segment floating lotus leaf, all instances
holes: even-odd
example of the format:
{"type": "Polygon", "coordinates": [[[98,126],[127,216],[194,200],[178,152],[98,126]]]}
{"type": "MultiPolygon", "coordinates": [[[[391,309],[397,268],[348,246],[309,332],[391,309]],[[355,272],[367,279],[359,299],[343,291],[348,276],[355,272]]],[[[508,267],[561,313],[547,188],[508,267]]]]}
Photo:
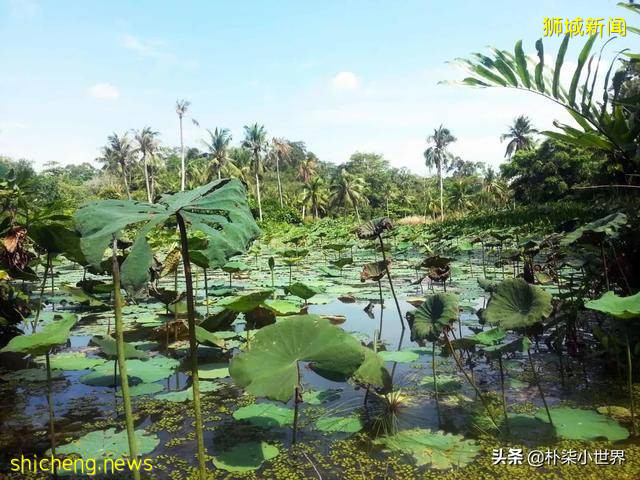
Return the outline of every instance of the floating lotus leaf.
{"type": "Polygon", "coordinates": [[[387,217],[383,217],[369,221],[368,221],[360,225],[356,230],[356,235],[361,239],[373,239],[381,235],[384,231],[393,229],[393,224],[391,220],[387,217]]]}
{"type": "Polygon", "coordinates": [[[329,433],[341,432],[348,433],[355,433],[360,431],[363,427],[362,421],[357,417],[353,416],[349,417],[339,417],[330,416],[326,417],[322,417],[314,423],[318,430],[329,433]]]}
{"type": "MultiPolygon", "coordinates": [[[[567,407],[557,407],[549,409],[557,435],[563,438],[568,439],[587,441],[594,441],[603,438],[613,442],[623,440],[629,437],[629,431],[620,425],[614,420],[595,411],[591,410],[576,409],[567,407]]],[[[543,421],[546,417],[546,412],[542,410],[535,415],[543,421]]]]}
{"type": "MultiPolygon", "coordinates": [[[[9,372],[1,376],[3,380],[8,382],[12,381],[23,382],[43,382],[47,381],[47,373],[46,369],[38,368],[29,368],[9,372]]],[[[51,376],[53,380],[65,377],[61,371],[52,371],[51,376]]]]}
{"type": "Polygon", "coordinates": [[[267,299],[272,296],[274,290],[262,290],[242,295],[228,297],[221,299],[216,302],[216,306],[225,308],[225,309],[240,313],[245,313],[254,309],[267,299]]]}
{"type": "Polygon", "coordinates": [[[297,318],[287,317],[278,323],[267,326],[258,331],[251,343],[251,349],[233,358],[229,368],[231,375],[236,383],[251,394],[285,402],[291,398],[298,380],[297,361],[314,362],[319,368],[349,376],[353,374],[363,362],[364,356],[360,343],[347,333],[324,320],[311,317],[298,316],[297,318]]]}
{"type": "MultiPolygon", "coordinates": [[[[462,384],[459,378],[451,375],[442,374],[436,376],[436,381],[438,393],[443,394],[447,394],[455,392],[461,389],[462,384]]],[[[428,391],[433,391],[433,376],[425,376],[420,380],[419,384],[425,387],[428,391]]]]}
{"type": "Polygon", "coordinates": [[[486,321],[493,325],[497,325],[506,330],[525,328],[540,323],[552,313],[551,296],[548,292],[529,284],[521,278],[503,280],[497,287],[488,304],[484,314],[486,321]]]}
{"type": "Polygon", "coordinates": [[[275,315],[280,316],[295,314],[300,313],[300,307],[290,302],[282,300],[276,300],[268,299],[263,302],[264,306],[275,313],[275,315]]]}
{"type": "Polygon", "coordinates": [[[198,374],[199,378],[204,379],[213,379],[224,378],[229,376],[229,365],[225,363],[211,363],[209,364],[200,364],[198,370],[198,374]]]}
{"type": "Polygon", "coordinates": [[[221,267],[222,270],[228,273],[235,273],[249,270],[251,267],[245,263],[241,261],[230,261],[221,267]]]}
{"type": "Polygon", "coordinates": [[[321,404],[337,400],[340,398],[342,390],[338,389],[328,389],[324,390],[305,390],[303,393],[303,401],[308,404],[313,405],[321,405],[321,404]]]}
{"type": "Polygon", "coordinates": [[[408,363],[414,362],[419,359],[419,355],[411,350],[401,350],[397,351],[381,351],[377,353],[385,362],[389,362],[408,363]]]}
{"type": "Polygon", "coordinates": [[[625,297],[619,297],[613,291],[608,291],[602,295],[599,299],[589,301],[584,306],[590,309],[595,310],[612,316],[616,318],[625,320],[633,318],[640,317],[640,292],[634,295],[625,297]]]}
{"type": "Polygon", "coordinates": [[[627,216],[622,213],[615,213],[586,224],[579,228],[567,234],[560,242],[561,245],[569,245],[573,243],[586,243],[595,244],[600,243],[605,237],[617,238],[620,230],[623,226],[627,224],[627,216]]]}
{"type": "Polygon", "coordinates": [[[226,451],[213,457],[213,463],[217,469],[221,469],[231,472],[247,472],[259,469],[264,462],[276,457],[280,452],[276,447],[265,442],[247,442],[238,444],[226,451]]]}
{"type": "MultiPolygon", "coordinates": [[[[146,383],[151,383],[168,377],[173,374],[178,367],[180,362],[172,358],[161,356],[156,356],[146,360],[133,359],[126,362],[128,376],[137,378],[146,383]]],[[[99,366],[94,369],[94,374],[101,374],[106,376],[113,375],[113,366],[110,362],[99,366]]]]}
{"type": "MultiPolygon", "coordinates": [[[[193,389],[190,387],[186,389],[178,391],[171,391],[153,396],[155,400],[174,402],[178,403],[193,400],[193,389]]],[[[216,383],[207,381],[199,381],[199,389],[200,393],[212,392],[221,389],[220,385],[216,383]]]]}
{"type": "Polygon", "coordinates": [[[12,338],[4,348],[0,349],[0,352],[13,352],[26,354],[30,354],[36,356],[47,353],[53,346],[64,343],[68,341],[71,329],[77,321],[75,315],[66,313],[56,314],[53,322],[45,326],[40,332],[29,335],[20,335],[12,338]]]}
{"type": "MultiPolygon", "coordinates": [[[[91,343],[96,344],[100,349],[103,355],[111,359],[115,359],[117,356],[116,340],[111,337],[105,336],[95,336],[91,338],[91,343]]],[[[148,353],[137,349],[131,344],[124,342],[124,351],[126,359],[131,359],[138,358],[136,359],[148,358],[148,353]]]]}
{"type": "Polygon", "coordinates": [[[225,346],[225,342],[214,334],[210,332],[199,326],[195,326],[196,341],[201,344],[214,346],[222,348],[225,346]]]}
{"type": "Polygon", "coordinates": [[[331,264],[339,269],[341,269],[348,265],[350,265],[354,263],[353,258],[349,257],[344,257],[330,262],[331,264]]]}
{"type": "MultiPolygon", "coordinates": [[[[142,383],[129,387],[129,394],[131,397],[156,394],[164,389],[163,385],[156,383],[142,383]]],[[[117,393],[118,396],[122,397],[122,390],[119,389],[117,393]]]]}
{"type": "Polygon", "coordinates": [[[458,319],[459,311],[457,295],[450,293],[435,293],[437,294],[427,296],[425,300],[420,307],[408,313],[411,329],[411,341],[422,340],[436,341],[443,330],[442,329],[458,319]]]}
{"type": "Polygon", "coordinates": [[[472,440],[466,440],[461,435],[447,434],[440,431],[436,432],[426,429],[413,429],[401,431],[395,435],[381,438],[374,442],[383,446],[387,449],[397,453],[409,454],[413,456],[418,466],[427,465],[435,469],[443,470],[455,467],[463,467],[471,463],[480,452],[480,447],[472,440]]]}
{"type": "Polygon", "coordinates": [[[319,286],[308,285],[301,282],[297,282],[285,287],[284,288],[285,293],[296,296],[305,300],[311,299],[314,295],[322,293],[326,290],[319,286]]]}
{"type": "Polygon", "coordinates": [[[324,266],[320,266],[316,269],[320,272],[325,276],[334,278],[341,277],[341,273],[340,271],[330,267],[324,266]]]}
{"type": "MultiPolygon", "coordinates": [[[[91,432],[70,443],[56,447],[56,455],[66,455],[75,454],[86,460],[89,459],[102,460],[108,458],[116,459],[121,458],[127,458],[129,453],[128,439],[126,430],[118,432],[113,428],[91,432]]],[[[160,443],[160,439],[154,434],[150,434],[143,430],[136,430],[135,433],[139,455],[143,456],[152,452],[160,443]]],[[[45,454],[50,456],[50,450],[45,454]]]]}
{"type": "Polygon", "coordinates": [[[288,426],[293,424],[294,413],[293,409],[282,407],[268,403],[263,403],[257,404],[256,403],[240,408],[233,413],[233,417],[237,420],[244,420],[256,426],[267,428],[288,426]]]}
{"type": "Polygon", "coordinates": [[[107,360],[100,358],[89,358],[85,353],[77,352],[64,352],[50,356],[50,365],[52,369],[59,370],[75,371],[88,370],[96,367],[105,363],[107,360]]]}
{"type": "Polygon", "coordinates": [[[386,273],[386,269],[390,263],[387,259],[386,261],[380,261],[368,263],[363,266],[363,269],[360,275],[360,281],[364,282],[367,280],[379,281],[384,277],[386,273]]]}

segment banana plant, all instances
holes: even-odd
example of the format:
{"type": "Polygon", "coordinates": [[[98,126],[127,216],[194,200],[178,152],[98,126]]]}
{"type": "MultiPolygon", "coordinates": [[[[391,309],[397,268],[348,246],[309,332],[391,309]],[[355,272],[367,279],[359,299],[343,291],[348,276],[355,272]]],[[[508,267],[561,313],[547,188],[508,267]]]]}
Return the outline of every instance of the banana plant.
{"type": "MultiPolygon", "coordinates": [[[[108,245],[126,229],[137,229],[130,252],[116,272],[120,273],[122,286],[130,290],[138,289],[149,281],[153,257],[147,238],[154,229],[167,225],[174,227],[177,222],[180,240],[182,260],[185,275],[193,397],[200,478],[204,479],[206,475],[202,414],[200,404],[194,298],[190,252],[188,247],[187,224],[191,232],[199,232],[207,241],[206,248],[199,251],[208,258],[211,268],[220,268],[233,256],[244,252],[260,231],[248,207],[245,186],[238,179],[221,179],[192,190],[162,196],[158,203],[150,204],[127,200],[108,200],[89,203],[74,215],[77,230],[81,233],[81,248],[89,263],[98,266],[108,245]]],[[[121,374],[120,378],[123,386],[127,383],[125,374],[121,374]]],[[[122,340],[119,335],[117,339],[123,351],[122,340]]],[[[125,361],[119,368],[127,370],[125,361]]]]}

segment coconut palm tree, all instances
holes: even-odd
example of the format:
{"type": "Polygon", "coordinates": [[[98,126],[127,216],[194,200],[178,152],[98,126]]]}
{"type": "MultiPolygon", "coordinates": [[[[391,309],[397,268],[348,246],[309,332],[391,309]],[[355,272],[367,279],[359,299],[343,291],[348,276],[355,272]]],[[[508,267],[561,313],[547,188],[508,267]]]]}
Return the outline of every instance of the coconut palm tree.
{"type": "Polygon", "coordinates": [[[271,142],[271,147],[269,155],[275,162],[277,175],[278,190],[279,194],[280,206],[284,207],[283,194],[280,175],[280,161],[287,160],[292,151],[292,147],[286,139],[278,138],[274,137],[271,142]]]}
{"type": "Polygon", "coordinates": [[[146,126],[141,130],[134,133],[134,138],[137,143],[137,151],[142,155],[145,184],[148,202],[153,204],[153,196],[154,198],[149,172],[149,158],[153,157],[158,146],[156,137],[160,134],[156,131],[153,131],[150,127],[146,126]]]}
{"type": "Polygon", "coordinates": [[[316,175],[317,171],[317,163],[314,155],[307,154],[304,159],[299,163],[297,176],[304,184],[309,183],[312,177],[316,175]]]}
{"type": "Polygon", "coordinates": [[[259,217],[261,222],[263,218],[261,204],[259,176],[263,169],[262,155],[265,153],[268,145],[267,138],[266,139],[267,133],[265,127],[256,123],[244,126],[245,137],[242,143],[242,147],[250,151],[252,155],[252,169],[255,176],[256,194],[258,203],[259,217]]]}
{"type": "Polygon", "coordinates": [[[510,157],[520,150],[532,148],[535,144],[533,135],[539,131],[532,127],[530,119],[523,115],[519,115],[514,121],[513,125],[509,127],[508,132],[500,136],[501,142],[509,139],[505,153],[505,157],[510,157]]]}
{"type": "Polygon", "coordinates": [[[343,167],[331,187],[332,194],[331,199],[333,206],[344,206],[349,203],[354,209],[359,223],[361,220],[358,207],[359,203],[366,203],[366,198],[364,192],[366,186],[363,178],[354,175],[350,173],[343,167]]]}
{"type": "Polygon", "coordinates": [[[443,183],[443,169],[454,157],[447,149],[448,145],[456,141],[456,139],[449,130],[441,125],[440,127],[434,130],[434,134],[427,137],[427,142],[434,144],[427,148],[424,152],[425,163],[428,168],[436,167],[439,182],[440,194],[440,206],[441,220],[444,219],[443,183]]]}
{"type": "Polygon", "coordinates": [[[134,154],[135,150],[129,138],[127,133],[120,136],[115,133],[109,136],[107,145],[102,148],[102,156],[97,160],[105,165],[106,170],[115,171],[118,166],[121,172],[128,199],[131,199],[128,176],[129,174],[129,168],[135,158],[134,154]]]}
{"type": "Polygon", "coordinates": [[[218,129],[216,126],[215,131],[207,130],[210,138],[208,142],[204,140],[202,142],[207,148],[209,151],[209,157],[212,161],[212,167],[217,176],[219,180],[221,177],[221,170],[229,160],[229,148],[232,137],[229,130],[224,128],[218,129]]]}
{"type": "Polygon", "coordinates": [[[498,176],[492,168],[489,168],[482,180],[482,190],[489,204],[500,205],[504,204],[508,197],[508,185],[498,176]]]}
{"type": "Polygon", "coordinates": [[[320,212],[325,212],[329,197],[329,193],[324,180],[322,177],[314,177],[305,186],[302,192],[301,200],[302,204],[302,216],[304,219],[306,207],[309,206],[315,219],[319,218],[320,212]]]}
{"type": "Polygon", "coordinates": [[[189,101],[182,99],[177,99],[175,107],[179,120],[180,143],[181,153],[181,191],[185,191],[186,181],[185,154],[184,148],[183,135],[183,118],[187,111],[190,105],[189,101]]]}

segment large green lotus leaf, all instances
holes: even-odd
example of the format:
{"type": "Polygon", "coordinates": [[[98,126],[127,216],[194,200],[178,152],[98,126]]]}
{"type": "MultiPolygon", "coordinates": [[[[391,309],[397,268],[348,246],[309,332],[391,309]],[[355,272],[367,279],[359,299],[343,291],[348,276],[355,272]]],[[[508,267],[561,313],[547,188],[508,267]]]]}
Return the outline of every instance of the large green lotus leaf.
{"type": "Polygon", "coordinates": [[[478,278],[477,281],[478,285],[486,292],[492,293],[495,292],[497,286],[497,282],[496,281],[485,278],[478,278]]]}
{"type": "Polygon", "coordinates": [[[458,319],[459,311],[457,295],[450,293],[437,293],[432,295],[427,296],[424,302],[419,307],[408,314],[411,321],[411,341],[421,340],[436,341],[441,333],[443,328],[458,319]]]}
{"type": "Polygon", "coordinates": [[[53,255],[62,254],[70,260],[84,265],[86,261],[80,247],[80,237],[77,232],[63,225],[56,223],[48,224],[34,224],[29,227],[29,237],[43,250],[53,255]]]}
{"type": "MultiPolygon", "coordinates": [[[[193,389],[190,387],[186,389],[178,391],[171,391],[153,396],[155,400],[174,402],[178,403],[193,400],[193,389]]],[[[200,393],[212,392],[220,389],[222,386],[214,382],[206,381],[199,381],[199,389],[200,393]]]]}
{"type": "Polygon", "coordinates": [[[195,326],[196,340],[201,344],[205,345],[209,345],[223,348],[225,346],[225,342],[214,334],[210,332],[199,326],[195,326]]]}
{"type": "Polygon", "coordinates": [[[232,256],[242,253],[260,232],[247,205],[246,189],[238,179],[221,179],[191,190],[162,196],[157,204],[149,204],[127,200],[106,200],[90,203],[78,210],[74,216],[76,227],[81,235],[81,248],[89,263],[96,267],[100,265],[104,253],[115,235],[127,228],[142,225],[138,231],[132,248],[122,265],[122,282],[124,287],[139,288],[148,280],[153,258],[146,237],[153,229],[179,214],[189,226],[190,233],[199,232],[205,236],[207,248],[199,251],[208,258],[210,268],[222,267],[232,256]]]}
{"type": "Polygon", "coordinates": [[[229,328],[238,316],[238,312],[234,312],[230,310],[220,307],[213,307],[211,310],[209,315],[201,322],[199,326],[210,332],[216,332],[216,336],[220,336],[218,330],[223,330],[229,328]]]}
{"type": "MultiPolygon", "coordinates": [[[[114,338],[107,336],[92,336],[91,342],[99,347],[103,355],[111,359],[115,359],[117,356],[117,345],[114,338]]],[[[126,359],[131,359],[137,358],[139,359],[146,358],[150,355],[146,351],[142,351],[137,349],[131,344],[124,342],[124,353],[126,359]]]]}
{"type": "Polygon", "coordinates": [[[393,225],[391,221],[388,217],[382,217],[365,222],[356,228],[356,235],[361,239],[373,239],[381,235],[384,231],[393,229],[393,225]]]}
{"type": "Polygon", "coordinates": [[[273,404],[268,403],[254,404],[256,403],[239,408],[233,413],[233,417],[237,420],[245,420],[250,423],[257,426],[266,428],[287,426],[293,424],[294,413],[293,409],[281,407],[273,404]]]}
{"type": "Polygon", "coordinates": [[[297,361],[314,362],[320,369],[351,376],[365,359],[360,343],[347,333],[323,319],[299,317],[295,318],[287,317],[279,322],[265,327],[259,330],[252,341],[250,350],[232,358],[229,370],[235,382],[251,394],[285,402],[291,398],[298,380],[297,361]]]}
{"type": "Polygon", "coordinates": [[[334,278],[341,277],[342,275],[340,271],[336,269],[330,267],[324,266],[320,266],[316,269],[320,272],[325,276],[334,278]]]}
{"type": "Polygon", "coordinates": [[[253,310],[273,294],[273,290],[267,290],[261,290],[243,295],[234,296],[222,298],[216,302],[216,306],[239,313],[245,313],[253,310]]]}
{"type": "Polygon", "coordinates": [[[53,322],[45,326],[40,332],[29,335],[20,335],[12,338],[6,346],[0,350],[0,352],[12,352],[28,354],[35,356],[41,355],[47,353],[53,346],[64,343],[68,341],[71,329],[76,322],[76,316],[68,313],[62,313],[56,315],[53,322]]]}
{"type": "Polygon", "coordinates": [[[372,385],[386,391],[390,389],[392,385],[392,379],[385,365],[385,362],[382,357],[371,349],[363,346],[362,350],[364,353],[364,360],[360,366],[353,375],[353,379],[358,383],[368,385],[372,385]]]}
{"type": "Polygon", "coordinates": [[[625,297],[619,297],[613,291],[608,291],[598,299],[587,302],[585,306],[590,309],[596,310],[620,319],[628,319],[640,317],[640,292],[634,295],[625,297]]]}
{"type": "Polygon", "coordinates": [[[325,390],[305,390],[303,394],[303,401],[308,404],[313,405],[321,405],[321,404],[337,400],[341,397],[341,389],[327,389],[325,390]]]}
{"type": "MultiPolygon", "coordinates": [[[[86,460],[90,458],[97,460],[102,460],[108,458],[116,459],[121,458],[127,458],[129,453],[128,439],[126,429],[117,433],[113,427],[109,429],[91,432],[70,443],[56,447],[56,455],[63,455],[75,454],[86,460]]],[[[143,456],[152,452],[160,443],[160,439],[154,434],[150,434],[143,430],[136,430],[135,433],[137,444],[139,454],[143,456]]],[[[49,455],[50,451],[46,453],[49,455]]]]}
{"type": "MultiPolygon", "coordinates": [[[[47,381],[47,373],[46,369],[38,368],[29,368],[9,372],[1,376],[2,380],[9,382],[11,381],[24,382],[42,382],[47,381]]],[[[52,371],[51,374],[52,379],[57,379],[65,377],[62,371],[52,371]]]]}
{"type": "MultiPolygon", "coordinates": [[[[141,383],[136,385],[129,387],[129,395],[133,397],[135,396],[152,395],[164,390],[164,386],[158,383],[141,383]]],[[[121,397],[122,395],[122,391],[120,388],[116,394],[121,397]]]]}
{"type": "Polygon", "coordinates": [[[248,270],[252,267],[241,261],[233,260],[235,261],[230,261],[226,263],[220,268],[224,271],[228,273],[235,273],[248,270]]]}
{"type": "Polygon", "coordinates": [[[541,322],[552,313],[551,295],[538,287],[529,284],[521,278],[503,280],[497,287],[484,312],[484,317],[488,323],[499,326],[503,329],[517,329],[529,327],[541,322]]]}
{"type": "Polygon", "coordinates": [[[330,262],[331,264],[339,269],[341,269],[348,265],[350,265],[354,263],[354,262],[353,258],[349,257],[343,257],[336,260],[330,262]]]}
{"type": "Polygon", "coordinates": [[[318,430],[329,433],[339,432],[350,433],[355,433],[363,429],[363,425],[361,419],[354,416],[348,417],[326,416],[328,417],[322,417],[315,422],[315,425],[318,430]]]}
{"type": "Polygon", "coordinates": [[[410,363],[418,360],[420,355],[410,350],[401,350],[397,351],[381,351],[377,354],[386,362],[410,363]]]}
{"type": "Polygon", "coordinates": [[[290,302],[282,300],[276,300],[268,299],[263,302],[264,306],[275,313],[278,316],[283,316],[287,315],[296,314],[300,312],[300,307],[290,302]]]}
{"type": "Polygon", "coordinates": [[[510,342],[493,345],[485,347],[484,351],[486,355],[492,358],[497,358],[507,353],[522,353],[526,352],[531,346],[531,341],[528,337],[524,336],[510,342]]]}
{"type": "MultiPolygon", "coordinates": [[[[629,437],[629,433],[627,429],[618,424],[615,420],[591,410],[576,409],[567,407],[557,407],[549,409],[557,435],[563,438],[570,439],[588,441],[594,441],[603,438],[613,442],[623,440],[629,437]]],[[[543,421],[546,417],[546,412],[541,409],[535,416],[543,421]]]]}
{"type": "Polygon", "coordinates": [[[470,337],[479,344],[487,346],[493,345],[503,340],[506,336],[506,332],[505,332],[499,328],[495,328],[480,332],[470,337]]]}
{"type": "Polygon", "coordinates": [[[200,364],[198,370],[198,374],[199,378],[206,379],[215,379],[224,378],[229,376],[229,364],[223,363],[210,363],[208,364],[200,364]]]}
{"type": "MultiPolygon", "coordinates": [[[[180,362],[172,358],[160,356],[156,356],[146,360],[141,360],[135,359],[131,360],[127,360],[126,364],[128,376],[137,378],[146,383],[151,383],[168,377],[174,373],[175,369],[179,366],[180,362]]],[[[113,375],[113,366],[110,362],[99,366],[94,369],[95,374],[101,374],[106,376],[113,375]]]]}
{"type": "Polygon", "coordinates": [[[598,243],[605,237],[617,238],[620,229],[627,224],[627,216],[622,213],[615,213],[586,224],[570,233],[566,234],[559,244],[564,245],[569,245],[576,242],[583,243],[598,243]]]}
{"type": "Polygon", "coordinates": [[[86,293],[82,288],[69,285],[62,285],[61,290],[70,294],[74,303],[82,304],[86,304],[92,307],[97,307],[105,305],[103,301],[93,296],[86,293]]]}
{"type": "Polygon", "coordinates": [[[265,442],[247,442],[238,444],[226,451],[213,457],[213,463],[217,469],[240,473],[247,472],[259,469],[264,462],[276,457],[280,452],[276,447],[265,442]]]}
{"type": "MultiPolygon", "coordinates": [[[[100,358],[93,358],[87,357],[85,353],[77,352],[63,352],[50,356],[50,365],[52,369],[60,370],[77,371],[86,370],[94,368],[105,363],[107,360],[100,358]]],[[[40,358],[39,362],[44,362],[40,358]]]]}
{"type": "Polygon", "coordinates": [[[285,293],[296,296],[305,300],[311,299],[314,295],[318,294],[323,293],[325,289],[319,286],[314,286],[310,285],[300,282],[296,282],[283,288],[285,293]]]}
{"type": "MultiPolygon", "coordinates": [[[[459,378],[455,376],[444,374],[436,375],[436,381],[438,393],[443,394],[447,394],[455,392],[461,389],[462,384],[459,378]]],[[[433,376],[425,376],[420,380],[419,384],[430,391],[434,391],[434,382],[433,376]]]]}
{"type": "Polygon", "coordinates": [[[461,435],[447,434],[440,431],[434,432],[427,429],[414,429],[401,431],[395,435],[381,438],[374,442],[394,452],[408,454],[413,456],[418,466],[428,465],[432,468],[441,470],[450,469],[454,467],[463,467],[471,463],[480,452],[479,446],[472,440],[466,440],[461,435]]]}

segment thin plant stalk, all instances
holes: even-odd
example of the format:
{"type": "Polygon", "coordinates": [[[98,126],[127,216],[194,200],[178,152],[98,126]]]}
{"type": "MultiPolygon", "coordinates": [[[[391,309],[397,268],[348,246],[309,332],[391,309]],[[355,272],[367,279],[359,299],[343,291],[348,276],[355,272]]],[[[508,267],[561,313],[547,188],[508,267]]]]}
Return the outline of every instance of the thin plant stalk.
{"type": "Polygon", "coordinates": [[[176,216],[180,234],[181,248],[184,272],[185,278],[188,322],[192,385],[196,434],[200,480],[206,479],[206,463],[204,445],[203,422],[201,410],[198,372],[197,343],[195,331],[195,313],[193,289],[191,273],[187,234],[185,223],[179,212],[176,216]]]}
{"type": "Polygon", "coordinates": [[[635,436],[636,434],[635,419],[635,405],[633,393],[632,370],[632,359],[629,339],[627,330],[625,327],[625,342],[626,346],[627,368],[627,379],[629,395],[631,418],[631,425],[632,435],[635,436]]]}
{"type": "Polygon", "coordinates": [[[435,340],[432,344],[432,366],[433,380],[434,394],[437,414],[438,420],[438,427],[440,428],[442,424],[440,407],[439,400],[437,384],[435,350],[436,352],[435,344],[435,340]]]}
{"type": "Polygon", "coordinates": [[[205,299],[206,313],[208,316],[210,312],[209,308],[208,293],[208,288],[207,269],[203,267],[204,279],[205,299]]]}
{"type": "MultiPolygon", "coordinates": [[[[49,414],[49,423],[50,437],[52,457],[55,457],[56,443],[55,439],[54,410],[52,388],[52,382],[50,362],[50,357],[49,352],[46,352],[45,357],[46,361],[47,379],[47,398],[49,414]]],[[[52,471],[55,479],[57,477],[54,463],[52,471]]]]}
{"type": "Polygon", "coordinates": [[[38,307],[34,320],[31,323],[32,329],[32,333],[35,333],[39,320],[40,315],[42,310],[42,306],[45,287],[46,286],[47,274],[51,266],[51,255],[47,252],[47,261],[46,265],[44,269],[43,278],[40,288],[38,307]]]}
{"type": "Polygon", "coordinates": [[[380,280],[378,280],[379,291],[380,307],[380,314],[379,325],[378,334],[377,338],[379,343],[381,340],[382,329],[383,323],[383,317],[384,303],[382,289],[380,280]]]}
{"type": "Polygon", "coordinates": [[[475,391],[478,397],[481,401],[486,412],[494,426],[499,429],[497,422],[490,409],[486,399],[479,389],[474,381],[468,374],[464,369],[461,361],[456,351],[453,347],[448,336],[447,332],[445,330],[444,337],[446,342],[458,368],[465,377],[467,381],[472,387],[475,391]]]}
{"type": "MultiPolygon", "coordinates": [[[[135,434],[133,417],[128,382],[127,368],[125,359],[122,314],[122,305],[120,273],[120,269],[117,257],[117,242],[114,235],[112,253],[112,273],[114,289],[114,310],[116,339],[117,361],[119,368],[120,379],[128,441],[130,458],[134,461],[138,459],[138,449],[135,434]]],[[[140,480],[140,473],[138,469],[133,469],[134,480],[140,480]]]]}
{"type": "Polygon", "coordinates": [[[527,353],[529,361],[534,377],[537,386],[546,411],[548,418],[549,422],[553,427],[553,421],[542,389],[540,380],[534,365],[530,350],[531,349],[527,349],[527,353]]]}
{"type": "Polygon", "coordinates": [[[502,356],[500,353],[498,359],[500,371],[501,393],[502,397],[503,411],[506,430],[508,434],[510,434],[509,421],[508,423],[507,406],[505,388],[504,369],[502,360],[502,356]]]}
{"type": "Polygon", "coordinates": [[[403,332],[405,329],[405,325],[400,306],[397,298],[392,280],[386,259],[386,255],[384,249],[384,245],[383,240],[381,234],[378,237],[380,243],[382,256],[385,267],[386,274],[389,281],[390,287],[397,309],[399,317],[402,326],[403,332]]]}
{"type": "Polygon", "coordinates": [[[297,429],[299,410],[299,405],[302,401],[301,388],[301,378],[299,364],[300,363],[296,362],[297,378],[297,383],[295,387],[294,396],[294,414],[293,425],[292,440],[292,444],[296,444],[297,438],[297,429]]]}

